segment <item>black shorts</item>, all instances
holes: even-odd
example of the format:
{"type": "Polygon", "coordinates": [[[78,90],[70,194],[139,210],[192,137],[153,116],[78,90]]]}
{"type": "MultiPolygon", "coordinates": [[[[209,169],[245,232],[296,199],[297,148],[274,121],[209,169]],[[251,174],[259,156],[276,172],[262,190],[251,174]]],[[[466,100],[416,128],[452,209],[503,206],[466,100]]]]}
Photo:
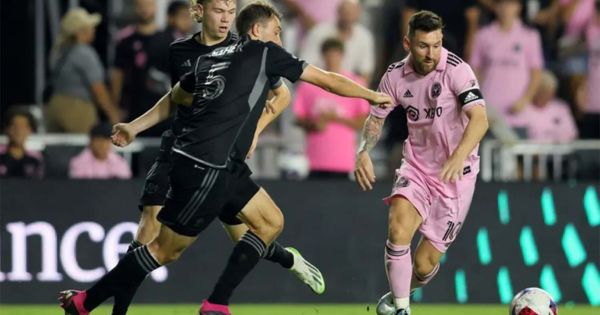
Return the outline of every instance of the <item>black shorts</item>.
{"type": "Polygon", "coordinates": [[[146,176],[143,188],[141,193],[139,209],[142,210],[144,206],[163,206],[165,202],[166,197],[169,187],[169,180],[168,176],[171,165],[171,160],[162,160],[156,159],[146,176]]]}
{"type": "Polygon", "coordinates": [[[215,169],[196,162],[191,159],[175,153],[172,157],[172,167],[169,174],[170,186],[164,208],[159,212],[158,220],[179,234],[189,236],[196,236],[201,232],[217,217],[226,224],[233,225],[242,223],[235,217],[259,190],[259,186],[250,178],[251,172],[245,162],[232,161],[226,169],[215,169]]]}

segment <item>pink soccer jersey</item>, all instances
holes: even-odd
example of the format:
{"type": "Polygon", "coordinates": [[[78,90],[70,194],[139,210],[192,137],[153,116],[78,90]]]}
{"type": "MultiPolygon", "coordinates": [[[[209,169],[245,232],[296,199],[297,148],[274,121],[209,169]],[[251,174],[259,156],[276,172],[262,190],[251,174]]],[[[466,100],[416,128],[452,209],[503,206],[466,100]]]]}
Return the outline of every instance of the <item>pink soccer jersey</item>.
{"type": "MultiPolygon", "coordinates": [[[[477,80],[469,65],[454,54],[443,49],[440,60],[436,69],[423,77],[414,71],[409,61],[410,56],[404,60],[390,66],[380,82],[379,91],[390,95],[396,104],[401,106],[405,109],[407,116],[409,135],[405,143],[404,152],[405,161],[415,167],[425,175],[438,178],[444,163],[456,148],[461,140],[468,121],[465,110],[476,105],[485,105],[477,80]]],[[[480,167],[476,147],[465,162],[465,167],[476,173],[480,167]]],[[[384,118],[391,112],[392,108],[384,109],[377,107],[372,107],[371,114],[377,117],[384,118]]]]}
{"type": "Polygon", "coordinates": [[[475,42],[470,62],[472,67],[479,70],[482,77],[482,89],[488,105],[494,107],[511,126],[518,126],[518,118],[509,112],[511,108],[525,93],[529,85],[531,69],[543,69],[543,60],[541,40],[538,32],[525,26],[519,21],[514,24],[509,32],[503,32],[498,23],[494,23],[480,30],[476,36],[475,42]]]}
{"type": "Polygon", "coordinates": [[[586,113],[595,113],[600,114],[600,40],[600,24],[592,23],[588,28],[586,34],[587,43],[589,51],[588,72],[587,95],[586,113]]]}

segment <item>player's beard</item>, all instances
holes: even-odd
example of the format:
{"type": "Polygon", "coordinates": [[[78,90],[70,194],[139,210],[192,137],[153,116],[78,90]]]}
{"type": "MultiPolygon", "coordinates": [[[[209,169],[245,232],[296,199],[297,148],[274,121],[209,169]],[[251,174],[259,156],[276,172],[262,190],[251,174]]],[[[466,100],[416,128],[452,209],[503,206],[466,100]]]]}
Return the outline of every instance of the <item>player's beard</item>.
{"type": "Polygon", "coordinates": [[[439,62],[439,60],[429,59],[433,61],[432,63],[425,63],[425,58],[421,61],[416,63],[415,67],[417,72],[423,75],[425,75],[429,73],[434,70],[437,66],[439,62]]]}

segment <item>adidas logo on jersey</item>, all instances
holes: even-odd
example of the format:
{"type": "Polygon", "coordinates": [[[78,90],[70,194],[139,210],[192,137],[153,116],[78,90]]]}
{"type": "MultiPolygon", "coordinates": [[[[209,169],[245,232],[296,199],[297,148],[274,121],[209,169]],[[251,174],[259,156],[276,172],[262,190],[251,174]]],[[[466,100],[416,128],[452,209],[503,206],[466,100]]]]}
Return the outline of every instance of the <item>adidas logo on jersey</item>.
{"type": "Polygon", "coordinates": [[[469,92],[465,98],[464,103],[467,103],[474,100],[478,99],[478,96],[471,92],[469,92]]]}
{"type": "Polygon", "coordinates": [[[411,91],[407,89],[403,96],[405,98],[413,98],[413,96],[411,92],[409,92],[411,91]]]}
{"type": "Polygon", "coordinates": [[[192,65],[190,60],[189,59],[187,60],[183,63],[182,62],[181,67],[191,67],[192,65]]]}

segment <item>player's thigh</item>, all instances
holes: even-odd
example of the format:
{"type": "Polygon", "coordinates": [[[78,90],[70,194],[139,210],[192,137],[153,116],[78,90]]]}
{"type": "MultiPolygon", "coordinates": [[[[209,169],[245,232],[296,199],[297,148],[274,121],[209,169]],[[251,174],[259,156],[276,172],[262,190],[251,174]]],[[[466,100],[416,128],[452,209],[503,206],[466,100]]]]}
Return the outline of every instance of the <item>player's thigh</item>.
{"type": "Polygon", "coordinates": [[[270,197],[265,190],[261,188],[250,200],[238,214],[238,218],[248,226],[250,230],[257,234],[265,243],[270,244],[279,234],[283,228],[284,220],[283,215],[280,209],[270,197]]]}

